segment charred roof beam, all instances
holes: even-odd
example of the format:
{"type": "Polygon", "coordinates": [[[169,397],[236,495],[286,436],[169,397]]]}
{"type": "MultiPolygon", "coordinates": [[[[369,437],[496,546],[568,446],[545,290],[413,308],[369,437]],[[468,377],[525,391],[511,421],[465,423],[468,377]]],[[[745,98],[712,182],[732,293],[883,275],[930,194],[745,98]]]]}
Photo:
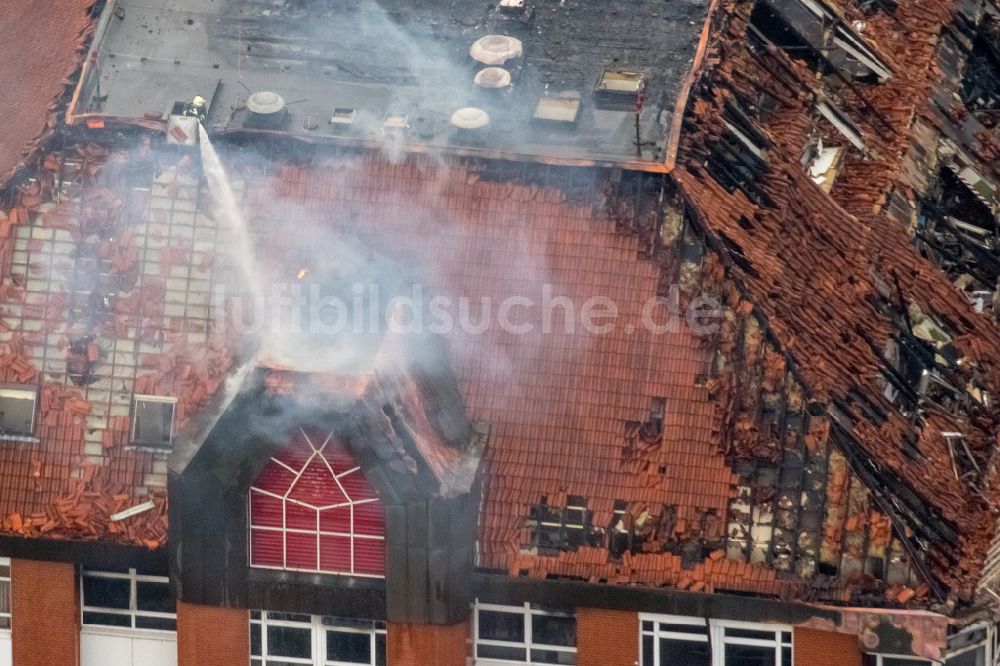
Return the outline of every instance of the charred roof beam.
{"type": "MultiPolygon", "coordinates": [[[[895,134],[897,129],[863,93],[853,80],[842,73],[836,65],[827,58],[823,51],[815,49],[812,53],[821,67],[828,71],[845,85],[859,100],[867,113],[876,118],[888,134],[895,134]]],[[[786,46],[777,44],[772,40],[757,26],[750,22],[748,29],[752,35],[761,40],[765,45],[788,52],[790,49],[786,46]]],[[[811,87],[812,83],[802,81],[803,85],[811,87]]],[[[788,23],[788,28],[794,32],[795,28],[788,23]]],[[[768,0],[761,0],[762,3],[768,3],[768,0]]]]}
{"type": "MultiPolygon", "coordinates": [[[[912,565],[940,601],[944,601],[947,596],[925,560],[928,544],[945,542],[954,545],[958,543],[957,531],[934,516],[920,516],[919,509],[907,506],[907,502],[893,493],[885,494],[893,486],[902,486],[902,482],[879,469],[868,455],[861,457],[860,446],[855,438],[837,422],[832,420],[831,435],[845,455],[851,468],[865,484],[880,511],[890,519],[912,565]],[[906,535],[911,531],[922,543],[923,553],[906,535]]],[[[954,565],[955,558],[948,556],[954,565]]]]}

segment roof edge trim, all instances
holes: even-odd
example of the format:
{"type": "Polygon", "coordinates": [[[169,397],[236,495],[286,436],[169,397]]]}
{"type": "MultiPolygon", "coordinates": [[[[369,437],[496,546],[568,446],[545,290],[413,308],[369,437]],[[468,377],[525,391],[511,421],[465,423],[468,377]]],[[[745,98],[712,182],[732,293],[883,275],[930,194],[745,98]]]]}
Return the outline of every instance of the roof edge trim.
{"type": "Polygon", "coordinates": [[[712,0],[709,8],[700,35],[697,49],[689,71],[685,77],[675,102],[671,124],[666,140],[665,161],[666,173],[670,173],[675,167],[684,115],[691,89],[696,79],[700,75],[711,34],[711,27],[719,6],[719,0],[712,0]]]}

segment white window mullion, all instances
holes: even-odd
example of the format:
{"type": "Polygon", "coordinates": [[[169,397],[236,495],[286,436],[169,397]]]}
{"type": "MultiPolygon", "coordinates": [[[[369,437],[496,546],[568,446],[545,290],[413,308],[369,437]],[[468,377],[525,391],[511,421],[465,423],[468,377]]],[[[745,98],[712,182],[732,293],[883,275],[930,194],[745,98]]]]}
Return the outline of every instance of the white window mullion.
{"type": "Polygon", "coordinates": [[[131,628],[136,628],[137,596],[137,584],[135,574],[136,573],[135,569],[130,568],[129,570],[130,596],[131,628]]]}
{"type": "Polygon", "coordinates": [[[527,663],[531,663],[532,659],[531,651],[532,639],[532,616],[529,602],[525,602],[523,607],[524,619],[524,630],[526,654],[526,659],[527,663]]]}
{"type": "Polygon", "coordinates": [[[311,615],[312,625],[312,655],[313,666],[322,666],[325,662],[325,630],[323,626],[321,616],[311,615]]]}
{"type": "Polygon", "coordinates": [[[267,625],[266,623],[268,611],[261,611],[261,657],[264,664],[266,662],[268,656],[267,635],[267,625]]]}
{"type": "Polygon", "coordinates": [[[479,615],[478,602],[476,602],[472,615],[473,649],[473,654],[474,660],[478,658],[479,632],[479,615]]]}
{"type": "Polygon", "coordinates": [[[713,666],[725,666],[724,628],[714,621],[709,621],[709,639],[710,641],[713,666]]]}

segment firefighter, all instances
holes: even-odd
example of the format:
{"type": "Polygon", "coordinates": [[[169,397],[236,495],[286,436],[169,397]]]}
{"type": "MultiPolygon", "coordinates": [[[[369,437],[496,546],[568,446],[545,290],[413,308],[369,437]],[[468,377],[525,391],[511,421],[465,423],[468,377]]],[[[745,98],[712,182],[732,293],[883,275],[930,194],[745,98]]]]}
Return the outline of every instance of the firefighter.
{"type": "Polygon", "coordinates": [[[207,115],[206,99],[199,95],[194,97],[192,101],[186,104],[182,115],[198,118],[199,122],[204,122],[207,115]]]}

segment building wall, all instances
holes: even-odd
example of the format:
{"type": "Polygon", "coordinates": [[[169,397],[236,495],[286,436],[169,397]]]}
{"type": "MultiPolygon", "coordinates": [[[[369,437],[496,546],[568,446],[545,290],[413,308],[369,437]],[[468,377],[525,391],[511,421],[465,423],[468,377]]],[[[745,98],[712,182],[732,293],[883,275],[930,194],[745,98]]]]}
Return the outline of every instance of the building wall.
{"type": "Polygon", "coordinates": [[[628,612],[579,608],[577,612],[577,666],[634,666],[638,661],[639,616],[637,612],[628,612]]]}
{"type": "Polygon", "coordinates": [[[79,611],[75,564],[13,559],[11,567],[13,660],[19,666],[79,666],[79,611]]]}
{"type": "Polygon", "coordinates": [[[246,666],[249,662],[249,618],[247,610],[215,607],[183,603],[177,600],[177,654],[179,666],[246,666]]]}
{"type": "Polygon", "coordinates": [[[465,666],[469,650],[468,641],[471,635],[471,628],[468,621],[454,625],[443,626],[389,623],[387,627],[387,663],[397,666],[465,666]]]}
{"type": "Polygon", "coordinates": [[[800,628],[795,628],[793,633],[794,655],[794,666],[861,666],[861,654],[857,636],[853,635],[800,628]]]}

